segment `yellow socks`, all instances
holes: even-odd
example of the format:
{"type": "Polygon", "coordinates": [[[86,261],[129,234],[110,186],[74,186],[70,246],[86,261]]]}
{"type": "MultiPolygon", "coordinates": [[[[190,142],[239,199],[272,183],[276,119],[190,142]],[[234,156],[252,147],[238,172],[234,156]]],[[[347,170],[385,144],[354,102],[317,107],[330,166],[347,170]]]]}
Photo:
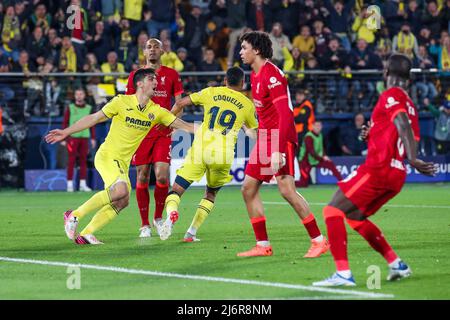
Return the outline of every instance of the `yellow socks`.
{"type": "Polygon", "coordinates": [[[112,202],[110,198],[109,192],[108,190],[104,190],[95,194],[88,200],[78,208],[71,213],[80,220],[81,219],[87,214],[91,212],[99,210],[99,209],[104,207],[106,204],[110,204],[112,202]]]}
{"type": "Polygon", "coordinates": [[[172,211],[178,211],[179,204],[181,199],[180,199],[179,195],[175,193],[172,193],[168,195],[165,201],[166,213],[168,217],[172,211]]]}
{"type": "Polygon", "coordinates": [[[211,201],[207,199],[202,199],[199,204],[197,210],[190,227],[187,231],[191,234],[195,236],[197,231],[204,222],[212,210],[214,206],[214,202],[211,201]]]}
{"type": "Polygon", "coordinates": [[[92,234],[99,230],[104,226],[113,220],[118,214],[119,213],[115,207],[111,204],[107,204],[97,212],[90,222],[79,235],[83,236],[87,234],[92,234]]]}

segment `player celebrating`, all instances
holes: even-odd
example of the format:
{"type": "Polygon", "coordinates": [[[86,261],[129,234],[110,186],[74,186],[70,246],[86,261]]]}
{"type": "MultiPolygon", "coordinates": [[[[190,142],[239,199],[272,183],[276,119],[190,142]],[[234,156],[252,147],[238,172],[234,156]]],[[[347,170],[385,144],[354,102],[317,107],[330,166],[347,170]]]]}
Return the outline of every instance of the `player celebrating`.
{"type": "Polygon", "coordinates": [[[239,130],[244,124],[249,135],[257,136],[253,129],[257,128],[257,121],[255,115],[255,109],[251,101],[241,93],[244,83],[244,71],[238,67],[232,67],[227,71],[225,79],[226,87],[210,87],[182,99],[176,102],[172,111],[176,114],[185,107],[192,104],[204,106],[204,120],[200,129],[196,132],[193,144],[188,153],[182,166],[177,172],[175,182],[166,200],[166,209],[167,217],[160,234],[161,240],[166,240],[172,233],[173,224],[177,221],[180,198],[193,181],[199,181],[206,172],[207,184],[204,198],[200,202],[193,220],[184,238],[185,242],[198,241],[196,235],[199,228],[213,209],[216,196],[221,187],[231,180],[230,170],[234,157],[234,151],[239,130]]]}
{"type": "Polygon", "coordinates": [[[258,117],[259,125],[257,142],[251,153],[250,158],[245,170],[245,178],[242,188],[242,192],[257,241],[256,245],[251,250],[237,254],[240,256],[272,256],[272,248],[269,241],[266,229],[266,220],[259,190],[262,183],[267,182],[275,175],[280,193],[294,209],[301,219],[310,236],[312,244],[305,257],[317,257],[326,252],[329,246],[327,240],[322,235],[306,201],[296,190],[294,180],[294,166],[297,137],[287,81],[283,73],[269,60],[272,56],[272,43],[267,33],[255,31],[246,33],[241,38],[242,46],[240,53],[243,62],[252,66],[251,81],[252,94],[258,117]]]}
{"type": "MultiPolygon", "coordinates": [[[[155,207],[154,216],[153,220],[158,232],[162,221],[162,214],[166,197],[167,197],[169,184],[168,180],[171,155],[171,129],[157,126],[151,130],[144,139],[133,157],[132,164],[136,165],[137,171],[136,194],[137,201],[141,218],[140,237],[151,237],[151,231],[149,219],[149,205],[150,199],[149,194],[150,164],[153,164],[153,168],[156,176],[156,183],[154,191],[155,207]]],[[[180,99],[183,92],[182,82],[176,70],[161,65],[161,57],[163,53],[161,41],[152,37],[147,42],[143,53],[146,59],[146,66],[143,68],[151,68],[156,70],[158,84],[152,99],[153,102],[170,111],[171,105],[171,99],[174,95],[176,102],[180,99]]],[[[134,94],[136,90],[133,84],[134,70],[129,76],[126,94],[134,94]]]]}
{"type": "Polygon", "coordinates": [[[405,156],[411,165],[424,175],[431,175],[435,173],[434,163],[428,163],[416,158],[417,143],[420,139],[418,113],[406,91],[409,81],[410,70],[412,65],[410,59],[400,54],[394,54],[389,59],[386,71],[388,89],[381,95],[372,113],[371,126],[368,132],[364,132],[364,136],[368,141],[368,154],[365,162],[357,170],[344,180],[338,183],[339,188],[330,203],[323,210],[332,253],[337,270],[331,277],[323,281],[312,283],[316,286],[356,286],[350,270],[347,255],[347,235],[344,221],[344,217],[350,227],[359,233],[378,252],[384,257],[389,266],[389,274],[387,279],[391,281],[407,277],[411,274],[411,270],[392,249],[379,228],[367,218],[373,215],[388,201],[400,192],[406,177],[406,169],[403,163],[405,156]]]}
{"type": "Polygon", "coordinates": [[[108,134],[104,142],[97,151],[94,164],[105,184],[105,190],[97,193],[74,211],[66,211],[64,215],[66,236],[77,244],[103,244],[92,234],[116,217],[121,210],[125,208],[128,204],[131,187],[128,175],[130,159],[145,136],[152,127],[158,124],[182,129],[194,133],[194,126],[177,118],[171,113],[150,100],[157,85],[156,75],[154,69],[141,69],[136,72],[133,79],[137,91],[135,95],[119,95],[114,98],[99,111],[91,115],[86,116],[64,130],[57,129],[50,131],[45,138],[48,143],[55,143],[63,140],[72,134],[91,127],[112,118],[112,123],[108,134]],[[76,231],[79,220],[89,213],[99,210],[79,236],[76,231]]]}

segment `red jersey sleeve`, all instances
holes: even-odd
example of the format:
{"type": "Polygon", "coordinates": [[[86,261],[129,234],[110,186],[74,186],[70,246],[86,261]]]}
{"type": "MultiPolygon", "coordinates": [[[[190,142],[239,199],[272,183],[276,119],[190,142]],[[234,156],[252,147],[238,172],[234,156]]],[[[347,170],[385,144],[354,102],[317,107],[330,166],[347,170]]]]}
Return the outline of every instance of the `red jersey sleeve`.
{"type": "Polygon", "coordinates": [[[127,95],[131,95],[136,93],[136,89],[135,89],[133,81],[134,77],[134,75],[136,71],[132,71],[129,76],[128,79],[126,90],[125,94],[127,95]]]}
{"type": "Polygon", "coordinates": [[[283,73],[278,68],[272,67],[274,68],[269,68],[263,79],[263,84],[268,91],[273,104],[276,108],[278,112],[279,146],[279,152],[284,153],[287,145],[286,141],[292,141],[292,131],[295,132],[295,123],[289,97],[287,81],[283,73]]]}

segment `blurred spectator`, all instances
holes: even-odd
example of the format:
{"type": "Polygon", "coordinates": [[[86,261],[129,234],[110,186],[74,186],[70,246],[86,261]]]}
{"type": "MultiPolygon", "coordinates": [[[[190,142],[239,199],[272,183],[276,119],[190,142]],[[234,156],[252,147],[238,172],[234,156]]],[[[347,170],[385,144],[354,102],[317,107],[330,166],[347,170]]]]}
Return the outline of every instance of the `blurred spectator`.
{"type": "Polygon", "coordinates": [[[203,15],[201,9],[197,6],[193,6],[191,12],[186,18],[186,25],[185,34],[184,38],[182,42],[182,46],[188,49],[188,59],[192,61],[196,67],[200,66],[202,59],[202,46],[206,39],[206,29],[207,17],[203,15]]]}
{"type": "Polygon", "coordinates": [[[326,10],[325,8],[320,6],[320,2],[312,0],[303,0],[305,1],[300,1],[300,6],[299,21],[303,24],[311,24],[315,21],[318,20],[322,20],[322,22],[325,18],[323,14],[326,10]]]}
{"type": "Polygon", "coordinates": [[[365,122],[365,116],[361,113],[359,113],[354,116],[354,124],[346,126],[341,128],[340,133],[340,139],[339,139],[342,152],[343,155],[351,155],[355,156],[366,155],[367,151],[367,143],[359,139],[363,126],[365,122]]]}
{"type": "Polygon", "coordinates": [[[301,28],[300,34],[295,37],[292,44],[293,46],[298,48],[302,57],[306,58],[314,54],[315,48],[315,42],[314,37],[311,36],[311,31],[309,26],[304,24],[301,28]]]}
{"type": "Polygon", "coordinates": [[[272,11],[268,4],[263,0],[255,0],[248,2],[247,13],[247,26],[253,30],[259,31],[263,31],[267,32],[271,30],[272,26],[273,17],[272,11]]]}
{"type": "MultiPolygon", "coordinates": [[[[285,45],[283,49],[284,58],[283,71],[287,72],[294,71],[301,72],[305,70],[306,58],[301,55],[299,48],[294,47],[290,53],[288,49],[285,45]]],[[[287,75],[289,82],[293,84],[295,87],[300,85],[304,79],[305,75],[301,73],[295,75],[287,75]]]]}
{"type": "Polygon", "coordinates": [[[57,60],[58,64],[58,72],[77,72],[77,56],[74,48],[70,40],[70,37],[66,35],[62,38],[61,47],[57,60]]]}
{"type": "Polygon", "coordinates": [[[35,7],[34,13],[31,16],[29,20],[29,26],[30,30],[34,30],[38,26],[42,28],[43,32],[45,35],[47,34],[52,22],[52,18],[50,14],[48,13],[47,12],[47,8],[45,4],[41,2],[40,3],[38,2],[35,7]]]}
{"type": "MultiPolygon", "coordinates": [[[[118,19],[120,12],[122,4],[122,0],[101,0],[101,6],[100,4],[101,11],[101,15],[104,20],[104,21],[109,20],[110,22],[114,19],[116,19],[117,23],[119,19],[118,19]]],[[[156,1],[159,2],[161,1],[156,1]]],[[[167,1],[162,1],[165,2],[167,1]]]]}
{"type": "Polygon", "coordinates": [[[440,43],[440,45],[436,44],[434,40],[432,40],[432,44],[429,49],[430,53],[436,55],[438,58],[438,68],[443,71],[450,71],[450,37],[449,35],[444,33],[441,38],[440,43]]]}
{"type": "MultiPolygon", "coordinates": [[[[101,64],[101,71],[104,73],[114,73],[118,72],[120,73],[124,73],[125,71],[124,65],[122,63],[118,62],[118,57],[116,52],[112,51],[108,53],[107,58],[107,62],[101,64]]],[[[112,76],[105,76],[104,78],[104,82],[107,83],[114,84],[116,81],[116,77],[112,76]]]]}
{"type": "MultiPolygon", "coordinates": [[[[91,76],[86,78],[86,87],[88,95],[92,96],[97,107],[102,104],[107,102],[106,97],[100,96],[98,89],[98,84],[101,83],[101,77],[97,76],[91,76]]],[[[95,55],[92,53],[88,53],[86,57],[86,62],[83,68],[83,72],[96,73],[101,73],[100,67],[97,60],[95,55]]]]}
{"type": "Polygon", "coordinates": [[[321,133],[322,129],[322,121],[316,120],[313,124],[312,130],[306,133],[301,147],[299,156],[300,166],[300,182],[295,184],[298,187],[308,187],[310,178],[310,172],[313,167],[329,169],[331,171],[338,181],[342,180],[342,176],[330,158],[324,153],[323,137],[321,133]]]}
{"type": "Polygon", "coordinates": [[[135,70],[142,66],[146,65],[146,61],[145,58],[144,53],[143,53],[148,40],[148,36],[146,32],[142,31],[139,35],[137,39],[137,45],[132,46],[130,50],[130,52],[127,58],[125,66],[126,70],[129,71],[135,70]]]}
{"type": "MultiPolygon", "coordinates": [[[[8,84],[8,82],[9,82],[7,77],[1,77],[0,75],[0,107],[5,107],[8,102],[12,99],[13,99],[15,94],[14,92],[8,84]]],[[[8,58],[4,55],[2,51],[0,51],[0,73],[9,72],[9,63],[8,58]]]]}
{"type": "Polygon", "coordinates": [[[227,66],[229,67],[233,66],[234,61],[233,60],[235,48],[236,44],[241,33],[244,27],[246,27],[246,9],[248,0],[226,0],[227,16],[227,26],[230,30],[229,37],[229,42],[227,58],[227,66]]]}
{"type": "Polygon", "coordinates": [[[290,52],[292,49],[292,45],[290,41],[288,36],[283,33],[283,29],[281,23],[275,22],[272,27],[272,31],[269,35],[270,41],[271,39],[273,52],[272,60],[278,67],[282,68],[284,60],[283,47],[287,47],[290,52]]]}
{"type": "MultiPolygon", "coordinates": [[[[181,78],[183,85],[183,87],[187,93],[191,92],[195,92],[203,88],[198,81],[198,77],[194,76],[185,76],[181,78]]],[[[192,61],[187,59],[187,51],[184,47],[180,47],[177,51],[177,55],[179,59],[183,64],[183,72],[191,72],[196,71],[196,68],[192,61]]],[[[186,112],[192,112],[196,109],[200,109],[198,110],[201,111],[200,106],[191,106],[186,108],[186,112]]]]}
{"type": "Polygon", "coordinates": [[[409,23],[406,22],[402,24],[400,32],[393,38],[393,52],[401,53],[407,55],[412,60],[418,53],[418,43],[416,38],[412,32],[409,23]]]}
{"type": "Polygon", "coordinates": [[[270,5],[273,9],[274,13],[273,17],[273,21],[276,21],[280,22],[283,28],[283,32],[291,39],[297,34],[299,26],[299,22],[298,18],[300,13],[300,3],[296,0],[270,0],[270,5]]]}
{"type": "MultiPolygon", "coordinates": [[[[23,113],[27,118],[31,115],[30,111],[38,114],[40,113],[40,109],[35,109],[32,111],[28,102],[29,96],[35,97],[33,85],[30,88],[30,83],[32,83],[30,73],[37,71],[36,67],[32,61],[29,61],[29,54],[24,50],[20,52],[19,59],[17,62],[13,63],[12,72],[17,72],[24,73],[25,78],[22,83],[22,86],[15,89],[16,96],[18,101],[18,105],[24,105],[23,113]]],[[[32,107],[41,107],[36,104],[32,107]]]]}
{"type": "MultiPolygon", "coordinates": [[[[434,83],[430,80],[430,76],[423,74],[416,77],[412,87],[412,96],[413,100],[418,102],[418,105],[423,107],[424,99],[428,98],[432,100],[437,97],[438,93],[434,83]]],[[[416,58],[414,59],[413,64],[415,68],[419,68],[424,70],[428,70],[432,68],[436,68],[435,64],[429,55],[426,46],[420,44],[419,48],[419,52],[416,58]]]]}
{"type": "Polygon", "coordinates": [[[108,53],[113,49],[112,46],[110,36],[110,29],[105,30],[105,25],[103,21],[97,21],[95,25],[95,32],[94,36],[88,35],[86,38],[87,41],[86,44],[89,52],[93,52],[96,56],[97,60],[101,63],[105,62],[108,53]]]}
{"type": "Polygon", "coordinates": [[[56,29],[50,28],[52,29],[49,29],[47,40],[48,38],[48,45],[47,49],[48,51],[48,55],[47,55],[52,61],[56,61],[58,56],[61,49],[62,38],[58,37],[56,29]]]}
{"type": "Polygon", "coordinates": [[[314,108],[311,102],[308,98],[309,92],[306,90],[301,89],[301,90],[296,91],[295,98],[295,105],[293,110],[295,125],[296,130],[298,138],[298,150],[299,152],[303,142],[304,137],[307,132],[311,131],[313,127],[313,123],[315,122],[314,108]]]}
{"type": "Polygon", "coordinates": [[[29,54],[30,58],[36,66],[41,66],[45,64],[45,60],[48,55],[48,45],[46,40],[43,36],[43,31],[41,27],[36,27],[34,31],[32,36],[28,38],[25,48],[29,54]]]}
{"type": "Polygon", "coordinates": [[[370,14],[367,9],[368,7],[369,6],[365,5],[361,8],[360,14],[356,16],[354,21],[352,25],[352,31],[357,34],[356,35],[356,40],[360,39],[364,39],[368,44],[373,44],[375,41],[375,34],[377,30],[369,27],[368,24],[370,18],[370,14]]]}
{"type": "Polygon", "coordinates": [[[328,47],[328,42],[331,37],[331,33],[329,29],[328,28],[324,28],[324,22],[321,20],[315,20],[313,24],[313,28],[314,30],[313,34],[315,42],[315,55],[318,59],[319,58],[327,51],[328,47]]]}
{"type": "MultiPolygon", "coordinates": [[[[78,159],[80,169],[79,172],[79,177],[80,181],[79,186],[79,191],[92,191],[87,185],[86,181],[87,175],[87,157],[89,150],[89,140],[94,150],[96,146],[95,133],[95,127],[90,128],[71,135],[66,141],[60,142],[63,146],[67,145],[68,154],[67,177],[67,192],[74,192],[73,177],[75,164],[77,159],[78,159]]],[[[82,118],[92,113],[95,109],[85,101],[86,95],[84,90],[80,88],[75,90],[74,99],[74,103],[70,103],[64,113],[64,118],[62,128],[65,129],[82,118]]]]}
{"type": "Polygon", "coordinates": [[[448,89],[443,105],[439,107],[434,106],[427,98],[425,101],[425,105],[436,119],[435,129],[434,136],[435,139],[437,152],[440,154],[450,154],[450,90],[448,89]]]}
{"type": "Polygon", "coordinates": [[[418,44],[420,45],[424,45],[428,48],[430,46],[431,42],[431,32],[429,28],[425,26],[422,26],[417,37],[418,44]]]}
{"type": "Polygon", "coordinates": [[[162,30],[166,29],[170,29],[172,23],[175,19],[175,0],[163,0],[165,1],[157,0],[148,0],[148,8],[151,13],[151,19],[147,23],[147,31],[150,38],[157,38],[162,30]]]}
{"type": "Polygon", "coordinates": [[[349,83],[348,79],[348,75],[351,75],[350,63],[348,54],[343,50],[339,50],[339,39],[334,38],[329,41],[328,50],[319,60],[322,69],[332,71],[343,71],[344,77],[338,76],[326,80],[327,86],[327,93],[331,99],[332,107],[341,111],[348,110],[348,106],[346,102],[348,91],[348,87],[349,83]]]}
{"type": "Polygon", "coordinates": [[[421,24],[422,13],[420,9],[419,11],[419,6],[416,0],[409,0],[408,4],[408,8],[406,10],[405,14],[406,20],[412,27],[412,31],[414,34],[418,34],[420,29],[419,29],[422,23],[421,24]]]}
{"type": "Polygon", "coordinates": [[[51,76],[51,72],[52,73],[56,71],[53,60],[50,58],[45,61],[45,64],[38,68],[39,73],[43,76],[41,79],[43,87],[45,98],[45,105],[44,114],[52,117],[55,116],[59,116],[61,113],[60,107],[58,102],[61,89],[56,78],[51,76]]]}
{"type": "Polygon", "coordinates": [[[384,5],[384,12],[382,14],[385,18],[386,24],[388,28],[391,35],[398,33],[404,20],[404,17],[406,12],[405,1],[399,0],[387,0],[384,5]]]}
{"type": "Polygon", "coordinates": [[[438,9],[438,5],[435,0],[431,0],[427,2],[425,11],[422,17],[421,22],[424,26],[427,26],[430,30],[432,38],[437,39],[440,35],[441,28],[443,23],[443,13],[438,9]]]}
{"type": "Polygon", "coordinates": [[[385,26],[381,28],[381,33],[377,42],[376,47],[376,52],[379,56],[380,58],[384,60],[388,58],[391,55],[392,51],[392,42],[391,37],[389,33],[389,29],[385,26]]]}
{"type": "MultiPolygon", "coordinates": [[[[199,71],[208,72],[218,72],[223,71],[220,65],[215,58],[215,56],[214,51],[210,48],[205,48],[204,58],[201,64],[200,63],[199,71]]],[[[200,78],[202,81],[206,82],[206,86],[216,86],[220,84],[221,80],[221,76],[205,76],[200,78]]]]}
{"type": "Polygon", "coordinates": [[[161,57],[161,61],[162,65],[172,68],[179,72],[183,71],[184,66],[183,64],[178,57],[176,53],[172,51],[171,45],[171,41],[168,39],[162,41],[162,48],[164,52],[161,57]]]}
{"type": "Polygon", "coordinates": [[[351,49],[351,45],[350,40],[348,36],[347,30],[350,20],[350,14],[355,4],[355,0],[350,0],[344,5],[344,0],[336,0],[333,6],[330,0],[324,0],[325,6],[329,13],[327,25],[332,32],[339,37],[344,48],[348,53],[351,49]]]}
{"type": "MultiPolygon", "coordinates": [[[[382,69],[382,63],[379,57],[370,50],[367,43],[364,39],[359,39],[357,42],[357,47],[353,49],[350,55],[351,67],[353,70],[382,69]]],[[[376,91],[374,79],[369,76],[360,76],[358,79],[353,81],[353,90],[354,88],[353,97],[353,107],[355,108],[359,105],[359,101],[361,101],[363,109],[370,109],[371,103],[376,91]]]]}
{"type": "Polygon", "coordinates": [[[130,20],[130,24],[132,29],[139,24],[143,16],[143,10],[144,0],[123,0],[123,18],[130,20]]]}
{"type": "Polygon", "coordinates": [[[1,32],[2,45],[0,49],[7,57],[13,59],[11,60],[17,61],[19,57],[19,53],[20,45],[22,38],[20,27],[20,23],[18,18],[15,14],[13,5],[6,8],[6,13],[3,19],[3,24],[1,32]]]}
{"type": "Polygon", "coordinates": [[[121,19],[117,29],[118,33],[118,34],[115,41],[115,50],[118,54],[118,59],[121,61],[126,61],[128,57],[129,52],[133,43],[133,41],[130,28],[130,24],[128,20],[126,19],[121,19]]]}

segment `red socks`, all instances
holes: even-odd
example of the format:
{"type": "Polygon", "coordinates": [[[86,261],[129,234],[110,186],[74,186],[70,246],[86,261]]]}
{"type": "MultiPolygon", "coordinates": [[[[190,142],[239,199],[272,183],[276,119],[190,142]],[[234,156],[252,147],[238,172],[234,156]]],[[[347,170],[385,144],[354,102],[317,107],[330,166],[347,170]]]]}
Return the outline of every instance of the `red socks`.
{"type": "Polygon", "coordinates": [[[150,199],[149,195],[148,184],[146,183],[142,183],[137,182],[136,187],[136,197],[138,205],[142,223],[142,226],[146,225],[150,225],[149,220],[149,203],[150,199]]]}
{"type": "Polygon", "coordinates": [[[321,235],[321,233],[317,225],[317,223],[313,214],[311,212],[306,218],[302,220],[302,222],[306,229],[311,239],[313,239],[321,235]]]}
{"type": "Polygon", "coordinates": [[[156,182],[154,193],[155,205],[154,219],[156,220],[162,218],[162,216],[165,204],[166,196],[167,198],[169,188],[169,184],[168,183],[164,184],[159,184],[161,183],[156,182]]]}
{"type": "Polygon", "coordinates": [[[323,210],[323,214],[324,216],[328,234],[328,240],[330,244],[330,250],[333,256],[336,266],[336,270],[339,271],[350,270],[349,267],[347,252],[347,234],[345,225],[344,220],[345,214],[340,210],[334,207],[330,206],[326,206],[323,210]]]}
{"type": "Polygon", "coordinates": [[[266,219],[264,215],[263,217],[251,218],[251,221],[254,232],[255,233],[256,241],[268,241],[268,237],[266,227],[266,219]]]}
{"type": "Polygon", "coordinates": [[[372,248],[378,252],[384,257],[388,264],[393,262],[398,257],[384,237],[381,231],[375,224],[368,220],[360,221],[353,220],[347,219],[348,224],[356,231],[370,244],[372,248]]]}

